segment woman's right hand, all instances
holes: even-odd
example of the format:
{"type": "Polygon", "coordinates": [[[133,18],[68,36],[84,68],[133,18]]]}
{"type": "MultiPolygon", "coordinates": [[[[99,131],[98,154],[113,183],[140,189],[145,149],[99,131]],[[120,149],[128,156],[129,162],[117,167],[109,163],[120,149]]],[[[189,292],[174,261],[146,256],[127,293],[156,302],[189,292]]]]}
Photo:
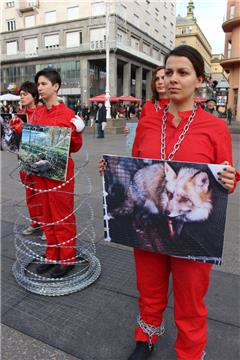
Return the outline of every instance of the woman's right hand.
{"type": "Polygon", "coordinates": [[[102,158],[99,162],[98,167],[99,175],[102,176],[104,175],[104,171],[106,170],[106,165],[107,165],[105,160],[103,159],[102,158]]]}
{"type": "Polygon", "coordinates": [[[124,134],[126,137],[129,133],[129,129],[130,128],[126,127],[124,129],[124,134]]]}

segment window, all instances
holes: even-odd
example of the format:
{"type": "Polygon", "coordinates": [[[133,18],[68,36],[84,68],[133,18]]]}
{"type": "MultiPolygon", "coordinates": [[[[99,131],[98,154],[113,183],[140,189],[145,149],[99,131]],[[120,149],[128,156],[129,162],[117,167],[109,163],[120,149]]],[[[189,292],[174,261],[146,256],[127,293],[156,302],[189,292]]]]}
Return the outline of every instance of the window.
{"type": "Polygon", "coordinates": [[[67,9],[67,20],[73,20],[79,18],[79,7],[77,6],[73,7],[71,7],[67,9]]]}
{"type": "Polygon", "coordinates": [[[7,42],[6,45],[7,51],[7,55],[16,55],[18,51],[18,46],[17,41],[9,41],[11,42],[7,42]]]}
{"type": "Polygon", "coordinates": [[[35,26],[35,16],[33,15],[29,16],[26,16],[25,19],[25,26],[26,28],[30,27],[35,26]]]}
{"type": "Polygon", "coordinates": [[[6,21],[7,25],[7,29],[8,31],[12,31],[16,30],[16,24],[15,19],[11,19],[6,21]]]}
{"type": "Polygon", "coordinates": [[[15,6],[15,2],[13,1],[7,1],[6,3],[6,7],[9,8],[14,7],[15,6]]]}
{"type": "Polygon", "coordinates": [[[159,54],[158,50],[154,49],[152,51],[152,57],[156,59],[159,59],[159,54]]]}
{"type": "Polygon", "coordinates": [[[117,39],[118,43],[124,43],[125,39],[125,35],[127,35],[122,31],[118,29],[117,32],[117,39]]]}
{"type": "Polygon", "coordinates": [[[106,29],[104,28],[98,28],[96,29],[91,29],[90,32],[90,46],[92,50],[97,49],[101,49],[105,48],[106,33],[106,29]]]}
{"type": "Polygon", "coordinates": [[[143,52],[148,55],[150,55],[150,46],[148,44],[144,43],[143,44],[143,52]]]}
{"type": "Polygon", "coordinates": [[[131,47],[136,50],[139,50],[139,46],[140,44],[139,40],[134,37],[131,37],[131,47]]]}
{"type": "Polygon", "coordinates": [[[76,31],[72,32],[66,33],[66,47],[70,48],[73,47],[78,47],[82,42],[82,33],[79,31],[76,31]]]}
{"type": "Polygon", "coordinates": [[[105,15],[105,4],[104,2],[100,2],[98,3],[92,4],[91,7],[92,12],[92,16],[96,16],[105,15]]]}
{"type": "Polygon", "coordinates": [[[28,55],[35,55],[37,54],[38,44],[38,40],[36,36],[35,38],[25,39],[25,54],[28,55]]]}
{"type": "Polygon", "coordinates": [[[137,27],[139,28],[140,27],[140,23],[139,16],[136,14],[134,14],[134,20],[133,24],[137,27]]]}
{"type": "Polygon", "coordinates": [[[53,34],[55,35],[45,35],[44,39],[45,47],[47,48],[51,48],[49,49],[59,47],[59,35],[57,34],[53,34]]]}
{"type": "Polygon", "coordinates": [[[145,22],[145,25],[148,27],[151,25],[147,22],[145,22]]]}
{"type": "Polygon", "coordinates": [[[49,11],[51,12],[46,12],[45,15],[45,23],[47,24],[51,23],[55,23],[56,21],[56,11],[49,11]]]}
{"type": "Polygon", "coordinates": [[[235,5],[231,5],[230,8],[230,19],[234,17],[235,15],[235,5]]]}

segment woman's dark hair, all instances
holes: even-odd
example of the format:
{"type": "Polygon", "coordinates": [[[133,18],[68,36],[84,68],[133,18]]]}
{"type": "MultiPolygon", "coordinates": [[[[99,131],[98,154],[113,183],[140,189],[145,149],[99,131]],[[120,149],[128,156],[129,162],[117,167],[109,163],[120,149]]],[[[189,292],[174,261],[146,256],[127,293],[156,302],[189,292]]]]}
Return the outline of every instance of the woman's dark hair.
{"type": "Polygon", "coordinates": [[[61,86],[61,79],[60,75],[55,69],[51,68],[45,68],[41,70],[35,75],[35,82],[37,85],[39,77],[42,76],[46,77],[52,84],[52,85],[57,84],[59,84],[59,90],[61,86]]]}
{"type": "Polygon", "coordinates": [[[159,95],[156,90],[156,83],[155,85],[156,81],[157,73],[159,70],[164,70],[164,67],[162,66],[157,67],[154,71],[153,69],[152,76],[151,84],[152,96],[152,100],[153,102],[158,101],[159,97],[159,95]]]}
{"type": "Polygon", "coordinates": [[[197,77],[201,76],[205,79],[204,65],[204,61],[202,56],[199,52],[199,51],[192,47],[188,45],[180,45],[169,52],[165,58],[165,68],[168,58],[171,56],[187,57],[192,64],[195,70],[197,77]]]}
{"type": "Polygon", "coordinates": [[[20,87],[19,94],[22,91],[24,91],[31,94],[35,101],[36,104],[38,101],[38,92],[36,84],[33,82],[27,81],[23,83],[22,83],[20,87]]]}

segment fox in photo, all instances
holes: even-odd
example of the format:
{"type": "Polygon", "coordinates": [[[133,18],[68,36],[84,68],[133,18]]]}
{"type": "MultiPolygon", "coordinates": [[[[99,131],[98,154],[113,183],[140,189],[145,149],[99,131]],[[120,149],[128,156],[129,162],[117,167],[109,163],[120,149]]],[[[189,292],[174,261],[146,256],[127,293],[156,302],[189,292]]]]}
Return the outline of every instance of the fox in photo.
{"type": "Polygon", "coordinates": [[[142,216],[157,215],[167,216],[170,235],[172,237],[179,235],[185,222],[204,221],[209,217],[212,209],[212,193],[210,189],[210,181],[207,172],[192,168],[183,167],[177,174],[169,164],[165,162],[144,167],[136,172],[127,193],[126,198],[121,207],[112,210],[111,213],[114,216],[124,216],[129,215],[135,212],[142,216]]]}
{"type": "Polygon", "coordinates": [[[207,172],[192,168],[182,167],[178,174],[165,162],[165,188],[162,194],[161,203],[163,212],[169,217],[169,227],[171,236],[179,235],[182,229],[184,222],[195,222],[207,220],[213,208],[212,201],[212,192],[210,188],[210,181],[207,172]]]}

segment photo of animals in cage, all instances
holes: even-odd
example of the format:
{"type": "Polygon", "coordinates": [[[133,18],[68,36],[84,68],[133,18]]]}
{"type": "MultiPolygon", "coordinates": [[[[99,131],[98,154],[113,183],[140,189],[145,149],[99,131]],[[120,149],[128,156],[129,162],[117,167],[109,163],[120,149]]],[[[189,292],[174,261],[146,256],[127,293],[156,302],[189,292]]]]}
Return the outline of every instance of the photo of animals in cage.
{"type": "Polygon", "coordinates": [[[223,165],[190,163],[134,158],[109,155],[104,155],[106,166],[103,182],[103,194],[104,222],[105,240],[114,242],[128,246],[139,248],[172,256],[182,257],[187,259],[218,264],[222,263],[222,256],[228,194],[227,190],[219,183],[217,173],[223,169],[223,165]]]}
{"type": "Polygon", "coordinates": [[[22,132],[22,137],[19,152],[19,159],[20,167],[26,172],[40,176],[50,178],[55,180],[64,181],[66,180],[66,172],[69,153],[70,139],[71,129],[66,127],[46,126],[28,124],[24,124],[22,132]]]}

